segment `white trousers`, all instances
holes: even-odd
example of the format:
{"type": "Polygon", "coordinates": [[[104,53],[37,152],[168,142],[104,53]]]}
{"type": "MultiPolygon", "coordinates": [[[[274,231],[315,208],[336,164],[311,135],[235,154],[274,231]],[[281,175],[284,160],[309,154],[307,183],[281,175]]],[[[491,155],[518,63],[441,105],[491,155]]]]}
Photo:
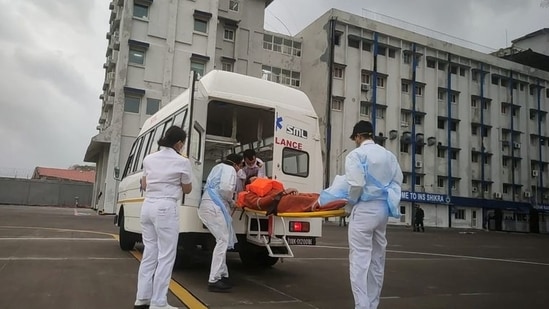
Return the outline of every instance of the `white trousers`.
{"type": "Polygon", "coordinates": [[[198,210],[198,215],[201,220],[215,238],[216,240],[216,245],[213,251],[209,279],[209,283],[213,283],[219,280],[223,277],[228,277],[229,275],[226,263],[226,252],[228,248],[229,233],[226,221],[221,210],[213,201],[207,199],[202,201],[198,210]]]}
{"type": "Polygon", "coordinates": [[[383,283],[386,247],[387,243],[386,238],[386,227],[388,220],[388,211],[385,201],[372,201],[368,202],[361,202],[355,205],[351,213],[348,229],[348,238],[350,251],[349,255],[350,267],[350,278],[351,286],[355,302],[355,309],[376,309],[379,304],[379,300],[383,283]]]}
{"type": "Polygon", "coordinates": [[[175,260],[177,248],[179,229],[179,217],[177,204],[176,200],[168,199],[156,199],[146,198],[143,204],[141,214],[142,237],[145,248],[139,269],[138,278],[137,299],[145,301],[150,300],[150,305],[163,307],[167,305],[167,298],[168,288],[175,260]]]}

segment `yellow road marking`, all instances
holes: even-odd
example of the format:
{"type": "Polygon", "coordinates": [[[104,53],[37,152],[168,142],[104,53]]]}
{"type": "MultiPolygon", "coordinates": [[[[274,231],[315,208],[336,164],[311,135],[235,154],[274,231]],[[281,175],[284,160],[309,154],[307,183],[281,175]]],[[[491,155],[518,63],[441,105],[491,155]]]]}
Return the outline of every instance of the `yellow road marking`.
{"type": "MultiPolygon", "coordinates": [[[[171,279],[169,286],[169,290],[184,304],[191,309],[207,309],[208,307],[204,304],[190,292],[181,285],[175,280],[171,279]]],[[[141,261],[142,257],[142,253],[136,250],[129,251],[137,260],[141,261]]]]}
{"type": "MultiPolygon", "coordinates": [[[[173,279],[170,279],[169,290],[184,304],[191,309],[207,309],[208,307],[197,298],[190,292],[173,279]]],[[[80,232],[96,234],[109,236],[116,240],[119,240],[119,236],[116,234],[95,231],[83,230],[68,229],[58,228],[36,227],[10,226],[0,226],[0,228],[37,229],[56,231],[65,232],[80,232]]],[[[138,250],[133,250],[129,252],[140,262],[142,258],[142,254],[138,250]]]]}

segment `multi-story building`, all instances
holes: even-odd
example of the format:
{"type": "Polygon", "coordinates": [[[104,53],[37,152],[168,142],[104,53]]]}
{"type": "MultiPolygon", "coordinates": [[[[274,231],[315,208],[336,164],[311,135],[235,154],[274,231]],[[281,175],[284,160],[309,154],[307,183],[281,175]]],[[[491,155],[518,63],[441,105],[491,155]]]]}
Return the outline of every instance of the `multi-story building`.
{"type": "Polygon", "coordinates": [[[493,229],[529,230],[528,221],[534,228],[541,219],[543,228],[547,228],[547,217],[538,213],[549,205],[548,165],[549,159],[547,115],[549,108],[549,72],[526,66],[348,13],[332,9],[296,35],[303,38],[302,53],[301,89],[309,95],[326,129],[326,142],[328,179],[344,171],[344,154],[355,147],[348,137],[355,122],[368,119],[374,124],[378,141],[398,156],[404,175],[401,222],[411,223],[414,203],[421,203],[425,212],[426,225],[477,228],[487,224],[493,229]]]}
{"type": "Polygon", "coordinates": [[[167,1],[139,0],[113,0],[110,4],[110,30],[106,35],[109,42],[106,54],[105,79],[101,96],[102,109],[98,127],[99,133],[93,137],[85,155],[85,161],[97,163],[97,176],[94,191],[96,207],[103,213],[114,213],[117,181],[114,177],[114,170],[122,170],[133,142],[144,120],[185,90],[189,84],[191,69],[201,75],[213,69],[225,70],[258,77],[262,77],[262,63],[268,59],[263,52],[264,10],[273,0],[207,0],[195,1],[189,0],[167,1]]]}
{"type": "Polygon", "coordinates": [[[250,0],[229,0],[154,2],[150,0],[112,1],[111,30],[107,35],[111,43],[108,47],[102,113],[98,128],[100,133],[92,139],[85,160],[97,163],[96,196],[104,192],[96,204],[106,213],[114,212],[116,184],[113,174],[115,168],[122,169],[132,142],[145,118],[183,91],[188,86],[190,69],[203,73],[216,68],[264,78],[299,88],[309,95],[319,116],[324,132],[325,184],[343,172],[345,155],[356,146],[348,138],[354,124],[361,119],[373,121],[376,129],[376,140],[398,156],[404,175],[402,211],[405,215],[395,224],[411,224],[414,202],[423,205],[426,225],[442,227],[464,227],[512,230],[547,229],[547,216],[542,212],[549,209],[549,160],[547,114],[549,110],[549,72],[520,64],[334,9],[330,10],[293,37],[263,30],[264,9],[272,1],[250,0]]]}

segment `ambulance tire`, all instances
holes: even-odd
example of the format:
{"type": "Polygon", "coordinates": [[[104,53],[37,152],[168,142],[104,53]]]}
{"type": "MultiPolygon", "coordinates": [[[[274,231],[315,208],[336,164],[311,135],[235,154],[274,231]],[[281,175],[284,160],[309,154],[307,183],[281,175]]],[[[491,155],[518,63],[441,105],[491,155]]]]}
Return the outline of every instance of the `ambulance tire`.
{"type": "Polygon", "coordinates": [[[239,246],[238,250],[240,258],[242,262],[245,266],[254,267],[270,267],[274,265],[278,262],[279,258],[275,257],[270,257],[266,248],[251,244],[244,240],[242,241],[239,240],[238,246],[239,246]]]}
{"type": "Polygon", "coordinates": [[[135,233],[129,232],[125,230],[124,217],[123,212],[121,212],[119,224],[119,242],[120,248],[124,251],[129,251],[134,249],[136,242],[137,236],[135,233]]]}

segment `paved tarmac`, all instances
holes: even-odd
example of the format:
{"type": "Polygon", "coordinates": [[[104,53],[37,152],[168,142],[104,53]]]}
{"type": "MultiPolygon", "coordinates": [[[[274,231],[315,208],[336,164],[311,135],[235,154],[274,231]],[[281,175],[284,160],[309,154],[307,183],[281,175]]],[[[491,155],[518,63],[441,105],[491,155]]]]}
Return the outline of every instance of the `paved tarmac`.
{"type": "MultiPolygon", "coordinates": [[[[139,252],[130,253],[121,251],[113,235],[117,235],[117,228],[112,225],[113,216],[100,216],[88,209],[55,208],[0,205],[0,309],[29,308],[132,308],[136,287],[139,252]]],[[[471,233],[456,229],[429,229],[424,233],[415,233],[404,227],[389,227],[386,273],[380,309],[451,308],[549,308],[549,235],[541,235],[476,231],[471,233]]],[[[285,260],[268,269],[248,269],[243,267],[236,253],[228,253],[229,270],[235,286],[231,293],[219,294],[208,292],[206,286],[210,261],[196,261],[192,264],[178,265],[173,274],[173,292],[169,296],[169,302],[175,306],[195,308],[251,309],[290,308],[354,308],[348,277],[347,229],[328,222],[316,247],[295,247],[296,258],[285,260]]]]}

